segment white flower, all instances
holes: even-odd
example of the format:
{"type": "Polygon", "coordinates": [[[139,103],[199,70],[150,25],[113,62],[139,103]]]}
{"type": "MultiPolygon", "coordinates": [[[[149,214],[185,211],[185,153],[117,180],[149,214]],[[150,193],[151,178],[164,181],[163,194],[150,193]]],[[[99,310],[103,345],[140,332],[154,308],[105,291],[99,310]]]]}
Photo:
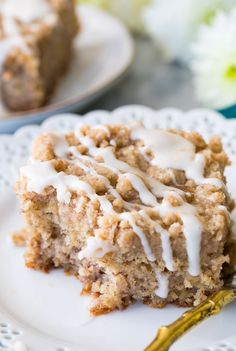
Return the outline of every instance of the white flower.
{"type": "Polygon", "coordinates": [[[96,5],[108,11],[114,15],[118,17],[132,30],[141,32],[143,29],[143,23],[141,15],[143,9],[151,0],[81,0],[78,2],[82,3],[82,2],[96,5]]]}
{"type": "Polygon", "coordinates": [[[236,0],[152,0],[150,4],[143,10],[143,19],[146,30],[150,35],[163,49],[168,59],[185,59],[189,57],[189,45],[195,37],[199,24],[204,23],[209,23],[214,17],[217,11],[223,9],[228,10],[232,5],[232,3],[236,3],[236,0]]]}
{"type": "Polygon", "coordinates": [[[192,48],[193,57],[192,68],[198,98],[209,107],[220,108],[236,103],[236,8],[228,14],[222,13],[218,15],[210,26],[204,26],[200,29],[197,41],[192,48]]]}

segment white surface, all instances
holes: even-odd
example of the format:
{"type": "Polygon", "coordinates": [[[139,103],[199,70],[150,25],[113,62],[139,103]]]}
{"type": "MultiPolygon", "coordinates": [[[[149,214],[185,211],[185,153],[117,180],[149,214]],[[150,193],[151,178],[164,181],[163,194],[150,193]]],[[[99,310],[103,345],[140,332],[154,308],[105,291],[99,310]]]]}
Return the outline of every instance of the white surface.
{"type": "Polygon", "coordinates": [[[0,111],[0,132],[11,132],[21,125],[28,123],[36,123],[53,114],[68,111],[77,110],[101,94],[126,72],[132,61],[133,55],[133,43],[131,38],[124,25],[115,18],[108,14],[92,7],[88,5],[79,5],[78,12],[81,22],[81,31],[75,40],[74,47],[74,55],[68,71],[61,79],[57,88],[48,105],[42,108],[27,112],[19,113],[11,113],[1,106],[0,111]]]}
{"type": "MultiPolygon", "coordinates": [[[[220,134],[231,159],[235,162],[236,122],[223,120],[218,114],[205,110],[198,110],[187,113],[172,109],[168,109],[157,112],[141,106],[127,106],[110,113],[99,111],[90,113],[83,120],[73,115],[65,115],[52,118],[46,121],[42,127],[30,126],[18,131],[15,136],[0,136],[0,219],[0,344],[9,345],[10,350],[16,340],[20,340],[28,347],[29,351],[48,351],[52,350],[81,351],[141,351],[153,338],[159,325],[170,323],[185,310],[176,307],[170,306],[162,310],[153,309],[137,303],[122,312],[115,312],[98,318],[90,318],[85,310],[89,299],[79,296],[80,284],[75,278],[66,276],[59,270],[47,275],[29,270],[24,267],[23,254],[24,250],[13,247],[9,238],[9,232],[21,228],[22,222],[16,200],[12,188],[19,166],[26,162],[31,139],[42,130],[70,130],[78,123],[106,123],[119,121],[127,123],[128,120],[139,119],[143,120],[147,126],[164,127],[175,127],[187,130],[198,130],[207,138],[213,134],[220,134]]],[[[176,351],[190,351],[189,344],[194,351],[236,350],[235,326],[236,318],[236,304],[231,304],[219,315],[210,319],[195,329],[177,343],[171,350],[176,351]],[[219,345],[228,345],[224,347],[219,345]]],[[[229,187],[236,199],[236,190],[235,179],[236,165],[226,171],[230,182],[229,187]]]]}

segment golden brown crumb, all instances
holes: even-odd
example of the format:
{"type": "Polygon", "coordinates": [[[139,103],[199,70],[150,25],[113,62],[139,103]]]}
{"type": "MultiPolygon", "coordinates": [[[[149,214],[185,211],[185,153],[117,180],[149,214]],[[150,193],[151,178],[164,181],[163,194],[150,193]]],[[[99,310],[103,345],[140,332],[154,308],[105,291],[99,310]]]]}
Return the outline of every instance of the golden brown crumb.
{"type": "Polygon", "coordinates": [[[20,231],[14,232],[11,234],[11,238],[15,246],[22,247],[26,246],[28,235],[26,228],[22,228],[20,231]]]}

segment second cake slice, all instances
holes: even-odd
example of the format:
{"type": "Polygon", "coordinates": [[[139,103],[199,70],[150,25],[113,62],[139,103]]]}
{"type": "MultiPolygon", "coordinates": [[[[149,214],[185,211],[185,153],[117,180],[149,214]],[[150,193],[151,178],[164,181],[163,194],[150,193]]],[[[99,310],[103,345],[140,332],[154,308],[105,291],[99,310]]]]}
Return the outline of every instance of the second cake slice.
{"type": "Polygon", "coordinates": [[[0,86],[3,103],[12,111],[20,111],[34,109],[44,105],[48,100],[60,78],[67,68],[70,62],[71,57],[73,40],[78,31],[78,20],[75,7],[74,0],[4,0],[0,4],[0,44],[1,58],[0,56],[1,73],[0,86]]]}

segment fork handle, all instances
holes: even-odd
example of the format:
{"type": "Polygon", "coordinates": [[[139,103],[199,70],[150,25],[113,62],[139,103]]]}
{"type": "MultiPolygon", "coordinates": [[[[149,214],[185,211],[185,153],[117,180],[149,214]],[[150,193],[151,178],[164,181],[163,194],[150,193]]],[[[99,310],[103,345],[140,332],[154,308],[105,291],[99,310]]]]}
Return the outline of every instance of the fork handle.
{"type": "Polygon", "coordinates": [[[196,307],[184,313],[181,317],[171,324],[167,326],[162,326],[159,330],[156,337],[152,342],[144,351],[167,351],[173,344],[176,341],[188,331],[199,323],[212,316],[220,312],[222,308],[233,301],[236,297],[236,291],[233,289],[222,289],[215,293],[196,307]]]}

